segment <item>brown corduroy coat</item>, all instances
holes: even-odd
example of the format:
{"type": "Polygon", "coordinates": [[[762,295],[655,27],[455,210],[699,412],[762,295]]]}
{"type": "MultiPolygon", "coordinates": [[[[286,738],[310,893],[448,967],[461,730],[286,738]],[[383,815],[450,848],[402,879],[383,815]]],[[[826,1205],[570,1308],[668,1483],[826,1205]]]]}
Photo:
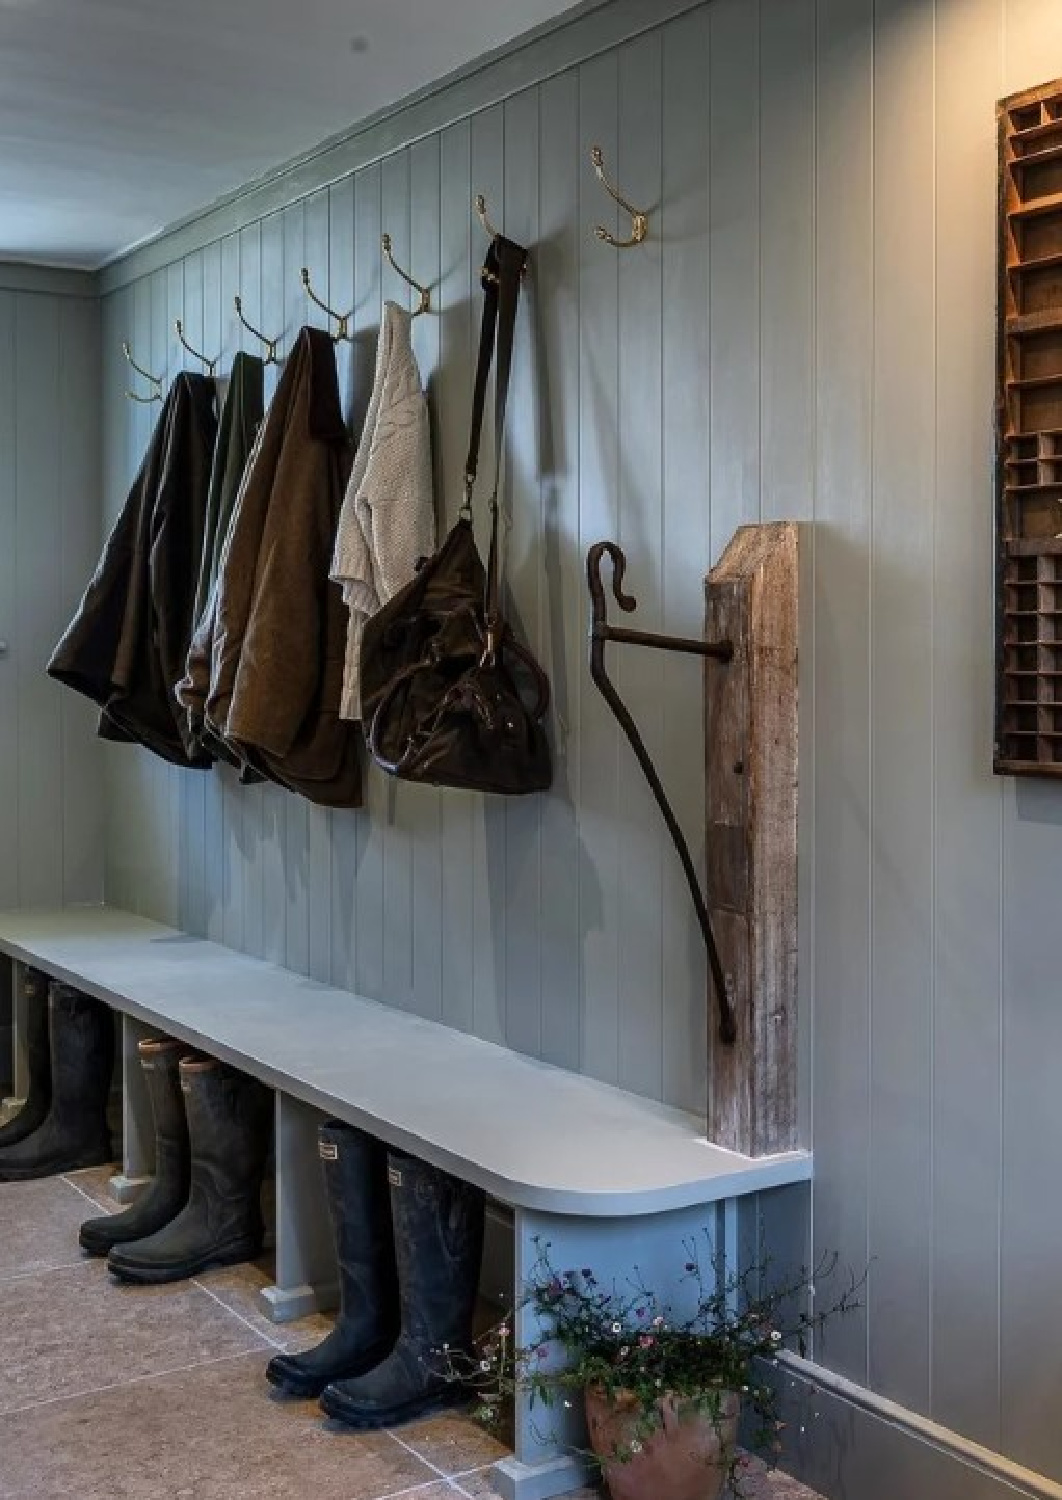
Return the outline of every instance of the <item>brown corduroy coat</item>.
{"type": "Polygon", "coordinates": [[[220,563],[210,635],[189,658],[188,691],[204,695],[206,723],[266,774],[316,803],[328,806],[360,806],[362,799],[360,752],[357,731],[339,717],[348,616],[339,589],[328,577],[339,512],[352,458],[350,438],[342,417],[333,345],[328,333],[308,327],[301,330],[268,411],[240,491],[220,563]]]}

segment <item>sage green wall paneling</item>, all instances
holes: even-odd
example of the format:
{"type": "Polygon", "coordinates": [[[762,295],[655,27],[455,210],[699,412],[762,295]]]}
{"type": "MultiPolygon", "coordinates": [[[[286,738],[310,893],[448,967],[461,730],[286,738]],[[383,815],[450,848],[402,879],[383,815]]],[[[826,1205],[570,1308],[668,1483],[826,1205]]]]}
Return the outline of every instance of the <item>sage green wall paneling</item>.
{"type": "MultiPolygon", "coordinates": [[[[201,936],[206,932],[208,903],[206,853],[206,783],[214,778],[206,775],[186,775],[178,778],[181,849],[180,868],[180,926],[201,936]]],[[[209,360],[220,354],[216,333],[206,331],[204,282],[207,248],[217,254],[218,244],[189,254],[183,261],[183,282],[180,313],[187,341],[209,360]]],[[[182,349],[184,367],[195,374],[207,374],[206,366],[182,349]]]]}
{"type": "MultiPolygon", "coordinates": [[[[329,974],[331,982],[343,988],[354,989],[356,934],[354,916],[354,893],[357,870],[357,814],[334,813],[331,822],[329,921],[329,974]]],[[[352,298],[355,279],[354,256],[354,178],[348,177],[329,188],[329,281],[339,295],[352,298]]],[[[336,347],[337,367],[344,410],[349,419],[352,410],[354,378],[354,349],[348,340],[336,347]]]]}
{"type": "MultiPolygon", "coordinates": [[[[623,812],[618,806],[619,745],[615,722],[599,694],[585,678],[581,680],[577,745],[581,848],[579,904],[582,941],[581,1054],[585,1071],[613,1083],[619,1076],[619,954],[621,862],[635,856],[619,835],[623,812]]],[[[615,231],[620,221],[586,165],[580,174],[578,323],[580,336],[577,422],[579,438],[578,557],[583,558],[592,543],[619,534],[618,374],[620,358],[618,304],[619,259],[605,253],[588,228],[598,222],[615,231]]],[[[595,143],[601,146],[607,162],[616,162],[618,131],[618,57],[613,51],[583,65],[579,71],[578,132],[582,152],[595,143]]]]}
{"type": "Polygon", "coordinates": [[[926,1409],[930,1399],[931,1156],[926,1143],[931,1137],[934,789],[931,753],[933,705],[932,640],[933,493],[935,476],[935,289],[919,237],[910,233],[910,222],[933,223],[935,210],[933,9],[899,0],[877,0],[873,83],[874,207],[873,454],[871,504],[871,831],[874,850],[871,897],[870,1241],[878,1251],[868,1291],[874,1335],[870,1353],[870,1380],[879,1392],[913,1408],[926,1409]]]}
{"type": "MultiPolygon", "coordinates": [[[[712,371],[708,357],[710,324],[708,229],[711,84],[709,8],[704,6],[666,28],[663,37],[661,191],[654,221],[662,243],[661,483],[661,626],[679,634],[697,626],[704,616],[704,578],[710,556],[709,435],[712,371]]],[[[693,922],[690,898],[677,857],[665,842],[661,885],[664,1011],[662,1045],[663,1097],[698,1112],[706,1106],[707,971],[702,939],[693,922]]],[[[704,741],[699,729],[702,671],[700,662],[663,654],[654,662],[658,680],[663,686],[658,765],[703,877],[704,847],[704,741]]],[[[586,679],[581,659],[576,667],[580,686],[586,679]]]]}
{"type": "MultiPolygon", "coordinates": [[[[219,403],[225,391],[230,360],[236,348],[232,326],[234,320],[232,302],[238,276],[226,280],[224,263],[225,241],[216,241],[204,247],[202,259],[203,281],[203,349],[209,358],[218,357],[219,403]]],[[[225,829],[224,784],[222,777],[211,775],[203,778],[203,908],[200,915],[202,933],[212,940],[223,941],[225,858],[225,829]]]]}
{"type": "Polygon", "coordinates": [[[100,413],[97,394],[100,342],[100,305],[58,276],[51,292],[47,276],[25,278],[32,289],[21,290],[16,268],[7,269],[11,290],[0,291],[0,640],[0,771],[4,788],[0,818],[0,898],[6,906],[100,901],[103,887],[101,764],[94,745],[92,711],[51,682],[43,668],[74,609],[99,550],[100,413]]]}
{"type": "Polygon", "coordinates": [[[585,172],[585,145],[578,132],[578,74],[571,70],[544,84],[538,92],[538,161],[552,163],[547,190],[538,189],[538,231],[532,278],[527,290],[533,348],[532,403],[538,447],[540,545],[543,567],[539,588],[541,662],[551,677],[554,790],[541,806],[538,959],[541,1054],[548,1062],[578,1070],[581,1063],[580,995],[581,991],[580,838],[577,804],[577,728],[585,679],[585,592],[580,571],[571,564],[580,553],[578,493],[579,431],[566,415],[577,409],[579,382],[578,266],[584,227],[579,214],[579,184],[585,172]]]}
{"type": "MultiPolygon", "coordinates": [[[[471,876],[472,892],[472,947],[474,1028],[477,1035],[501,1044],[505,1042],[507,1023],[506,967],[505,957],[511,923],[524,919],[506,907],[504,896],[505,887],[507,814],[503,798],[472,798],[473,839],[471,876]]],[[[484,193],[491,221],[504,233],[505,193],[505,108],[497,104],[472,118],[470,143],[471,191],[484,193]]],[[[475,500],[475,522],[483,556],[487,554],[489,485],[495,462],[493,421],[484,419],[479,460],[479,479],[475,500]]],[[[481,265],[486,243],[481,232],[473,239],[474,267],[481,265]]],[[[477,279],[469,303],[469,314],[475,325],[481,300],[477,279]]],[[[474,349],[478,343],[478,333],[474,333],[474,349]]]]}
{"type": "Polygon", "coordinates": [[[994,401],[994,331],[989,316],[970,317],[971,308],[990,309],[995,299],[995,242],[990,230],[996,203],[995,128],[988,102],[1002,93],[1002,0],[937,0],[936,13],[936,466],[933,657],[935,691],[932,736],[935,775],[933,1087],[933,1270],[932,1416],[992,1449],[1000,1446],[1000,1194],[988,1185],[999,1183],[1001,1168],[1001,1052],[999,991],[1002,948],[1000,887],[1002,783],[988,775],[988,750],[993,732],[992,657],[990,428],[983,417],[994,401]],[[969,233],[974,220],[984,232],[969,233]]]}
{"type": "MultiPolygon", "coordinates": [[[[510,392],[512,420],[503,491],[503,534],[507,603],[520,630],[540,661],[543,653],[541,594],[542,564],[542,521],[539,488],[540,463],[538,407],[539,391],[534,374],[540,272],[533,266],[522,296],[510,392]]],[[[504,974],[501,978],[506,998],[505,1040],[511,1048],[541,1056],[542,1034],[540,950],[542,923],[542,798],[514,799],[505,806],[504,868],[498,888],[499,904],[513,917],[505,922],[504,974]]],[[[540,91],[527,89],[503,106],[504,160],[504,193],[498,209],[506,234],[528,248],[540,245],[540,91]]]]}
{"type": "MultiPolygon", "coordinates": [[[[871,867],[869,697],[873,311],[873,0],[822,0],[817,8],[819,85],[816,109],[817,165],[815,212],[817,274],[816,385],[817,402],[815,603],[816,831],[814,1121],[820,1169],[814,1196],[816,1243],[837,1249],[861,1271],[868,1257],[869,997],[871,867]]],[[[860,1383],[867,1380],[866,1309],[854,1314],[832,1332],[828,1342],[830,1364],[860,1383]]]]}
{"type": "Polygon", "coordinates": [[[61,536],[59,413],[60,309],[57,298],[19,297],[15,309],[16,370],[15,399],[15,453],[17,497],[15,544],[18,566],[15,613],[16,669],[19,701],[17,778],[19,791],[17,850],[20,900],[30,905],[40,904],[62,890],[61,697],[42,673],[60,624],[59,571],[61,536]]]}
{"type": "MultiPolygon", "coordinates": [[[[641,629],[658,630],[662,626],[664,588],[660,540],[663,529],[662,452],[662,248],[656,236],[632,253],[590,241],[600,260],[614,258],[618,275],[617,322],[620,350],[637,350],[636,358],[620,357],[617,364],[618,539],[628,552],[641,629]]],[[[639,857],[619,860],[619,908],[627,914],[618,931],[618,1064],[615,1082],[653,1097],[663,1090],[663,1040],[666,1010],[663,989],[663,871],[666,837],[653,797],[625,740],[618,736],[616,831],[621,848],[640,849],[639,857]]],[[[638,205],[661,202],[663,35],[658,29],[620,49],[618,56],[618,110],[616,150],[610,164],[623,190],[638,205]]],[[[664,709],[659,687],[660,665],[653,652],[619,648],[612,656],[623,694],[634,704],[649,752],[658,759],[663,749],[664,709]]],[[[620,233],[630,235],[628,217],[620,233]]]]}
{"type": "MultiPolygon", "coordinates": [[[[307,864],[306,897],[307,952],[306,973],[320,982],[329,982],[331,965],[331,862],[333,831],[333,816],[331,810],[307,805],[307,864]]],[[[333,278],[331,259],[331,213],[329,191],[321,188],[305,205],[304,248],[307,263],[319,260],[328,274],[330,290],[335,289],[338,298],[348,294],[349,278],[346,287],[333,278]]],[[[345,369],[337,360],[341,401],[343,392],[345,369]]],[[[298,278],[299,268],[294,268],[296,294],[302,294],[298,278]]]]}
{"type": "MultiPolygon", "coordinates": [[[[407,1010],[414,1010],[414,901],[412,853],[418,810],[427,820],[424,826],[427,837],[433,834],[433,808],[418,809],[419,789],[392,782],[388,788],[387,811],[383,828],[383,991],[394,1005],[407,1010]]],[[[410,170],[409,151],[402,151],[384,160],[381,172],[381,232],[389,232],[408,261],[410,238],[410,170]]],[[[378,242],[375,253],[380,264],[382,296],[405,303],[405,298],[395,285],[394,273],[383,262],[378,242]]],[[[372,308],[378,325],[380,301],[372,308]]],[[[431,921],[428,909],[422,915],[431,921]]]]}
{"type": "MultiPolygon", "coordinates": [[[[417,1013],[436,1019],[442,1019],[443,890],[445,885],[442,838],[443,792],[425,787],[412,789],[416,794],[409,804],[411,880],[414,901],[412,927],[412,1007],[417,1013]]],[[[438,133],[414,144],[409,151],[409,220],[406,242],[395,249],[396,259],[414,278],[433,289],[433,299],[437,299],[441,265],[441,141],[438,133]]],[[[432,406],[440,377],[441,331],[439,315],[431,313],[414,318],[412,330],[414,348],[432,406]]],[[[388,296],[413,310],[417,304],[416,295],[385,267],[384,282],[388,296]]],[[[436,426],[432,433],[433,448],[438,445],[439,434],[436,426]]]]}
{"type": "MultiPolygon", "coordinates": [[[[390,812],[392,792],[384,778],[367,773],[365,789],[365,815],[353,815],[357,850],[356,880],[354,898],[357,941],[354,986],[359,994],[383,995],[384,955],[384,921],[383,898],[385,874],[386,822],[390,812]]],[[[358,172],[354,184],[354,265],[355,269],[354,432],[361,432],[371,389],[383,288],[380,247],[382,174],[379,163],[358,172]]]]}
{"type": "MultiPolygon", "coordinates": [[[[262,957],[271,962],[284,964],[287,933],[288,879],[286,866],[289,794],[269,782],[261,788],[261,821],[250,829],[250,840],[259,846],[261,861],[261,933],[262,957]]],[[[293,245],[290,257],[285,254],[285,211],[278,211],[262,222],[261,245],[261,293],[263,309],[280,309],[289,332],[289,350],[301,324],[312,320],[298,277],[301,259],[293,245]],[[296,276],[292,287],[290,275],[296,276]]],[[[327,300],[329,292],[325,266],[309,268],[319,295],[327,300]]],[[[291,882],[305,877],[305,871],[297,872],[293,865],[291,882]]],[[[276,373],[270,383],[275,387],[276,373]]],[[[301,216],[301,204],[295,206],[301,216]]]]}
{"type": "MultiPolygon", "coordinates": [[[[60,524],[59,553],[61,574],[57,614],[52,626],[56,640],[85,588],[87,568],[91,568],[99,550],[100,487],[102,436],[99,384],[101,351],[99,303],[95,299],[67,298],[60,302],[59,386],[60,454],[59,492],[60,524]]],[[[102,897],[105,814],[102,794],[103,759],[95,735],[97,713],[85,698],[60,691],[62,818],[62,897],[65,902],[99,901],[102,897]]]]}
{"type": "MultiPolygon", "coordinates": [[[[1057,1340],[1043,1337],[1044,1310],[1056,1304],[1057,1257],[1050,1248],[1062,1237],[1062,1197],[1043,1186],[1057,1179],[1057,1062],[1062,1053],[1062,1009],[1059,1005],[1058,939],[1060,853],[1062,849],[1062,795],[1054,782],[1007,780],[1003,796],[1003,1082],[1002,1325],[1001,1372],[1003,1445],[1020,1461],[1062,1479],[1062,1445],[1049,1393],[1060,1377],[1057,1340]]],[[[1056,74],[1062,50],[1062,9],[1050,0],[1004,0],[1002,91],[1007,94],[1056,74]]]]}
{"type": "MultiPolygon", "coordinates": [[[[440,364],[438,380],[433,391],[440,533],[444,534],[457,521],[462,498],[470,404],[469,373],[474,355],[473,319],[474,295],[484,248],[480,228],[471,211],[471,131],[467,119],[443,131],[440,138],[440,282],[434,302],[440,325],[440,364]]],[[[466,873],[461,880],[444,879],[441,904],[441,957],[442,1019],[450,1025],[471,1033],[475,1026],[472,947],[473,891],[468,873],[472,868],[474,837],[474,799],[462,793],[447,794],[442,798],[440,848],[444,871],[460,870],[466,873]]]]}
{"type": "MultiPolygon", "coordinates": [[[[304,798],[280,794],[279,805],[283,823],[279,825],[283,851],[281,868],[284,896],[283,935],[278,962],[306,975],[310,969],[310,930],[309,905],[311,876],[310,861],[310,805],[304,798]]],[[[327,190],[321,190],[311,198],[286,208],[281,216],[283,240],[283,296],[293,328],[298,324],[300,310],[305,309],[304,319],[324,326],[326,315],[306,299],[300,280],[300,268],[306,264],[319,279],[319,293],[328,302],[331,297],[328,255],[327,190]]]]}
{"type": "MultiPolygon", "coordinates": [[[[807,373],[816,367],[816,300],[815,211],[816,153],[816,0],[762,0],[760,34],[760,370],[761,516],[765,521],[790,518],[811,522],[814,518],[816,454],[816,389],[807,373]]],[[[815,727],[814,674],[806,670],[801,680],[799,733],[798,968],[800,1014],[809,1018],[814,1008],[816,821],[812,747],[815,727]]],[[[814,660],[814,610],[809,583],[814,577],[815,531],[807,524],[802,535],[801,650],[809,662],[814,660]]],[[[810,1139],[812,1027],[802,1027],[798,1064],[802,1135],[810,1139]]]]}

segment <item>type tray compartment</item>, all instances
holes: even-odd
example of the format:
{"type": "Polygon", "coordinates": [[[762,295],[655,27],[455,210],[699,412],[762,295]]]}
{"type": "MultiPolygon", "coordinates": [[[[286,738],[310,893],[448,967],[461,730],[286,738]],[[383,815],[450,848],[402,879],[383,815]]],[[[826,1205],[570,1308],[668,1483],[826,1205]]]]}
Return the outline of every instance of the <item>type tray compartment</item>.
{"type": "Polygon", "coordinates": [[[1062,80],[1004,99],[999,105],[999,260],[996,524],[997,545],[995,770],[1000,773],[1062,776],[1062,80]]]}

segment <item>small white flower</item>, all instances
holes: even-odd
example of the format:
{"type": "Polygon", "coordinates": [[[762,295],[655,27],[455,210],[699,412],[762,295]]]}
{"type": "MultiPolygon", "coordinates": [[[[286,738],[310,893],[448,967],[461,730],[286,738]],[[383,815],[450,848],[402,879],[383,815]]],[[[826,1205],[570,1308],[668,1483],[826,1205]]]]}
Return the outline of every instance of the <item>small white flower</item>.
{"type": "Polygon", "coordinates": [[[611,1331],[615,1334],[619,1334],[622,1330],[620,1322],[613,1322],[611,1326],[611,1331]]]}
{"type": "Polygon", "coordinates": [[[642,1446],[641,1442],[637,1440],[633,1440],[631,1443],[631,1451],[636,1454],[642,1452],[642,1446]]]}
{"type": "Polygon", "coordinates": [[[489,1360],[483,1359],[480,1363],[480,1369],[485,1372],[488,1372],[491,1368],[489,1360]]]}
{"type": "Polygon", "coordinates": [[[782,1336],[780,1332],[776,1330],[771,1332],[771,1342],[775,1344],[780,1344],[782,1341],[782,1336]]]}
{"type": "Polygon", "coordinates": [[[573,1403],[569,1400],[567,1398],[564,1402],[564,1408],[571,1411],[573,1403]]]}
{"type": "Polygon", "coordinates": [[[621,1358],[626,1358],[629,1353],[629,1346],[622,1346],[619,1352],[621,1358]]]}

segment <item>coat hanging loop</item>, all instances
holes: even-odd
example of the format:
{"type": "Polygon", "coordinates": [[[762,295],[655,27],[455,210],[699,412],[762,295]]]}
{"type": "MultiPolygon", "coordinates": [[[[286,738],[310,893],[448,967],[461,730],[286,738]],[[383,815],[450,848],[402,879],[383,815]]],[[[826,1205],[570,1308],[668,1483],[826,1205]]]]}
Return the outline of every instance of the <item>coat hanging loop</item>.
{"type": "Polygon", "coordinates": [[[181,344],[193,357],[201,362],[206,368],[209,376],[213,377],[217,362],[216,358],[212,360],[193,347],[188,341],[184,333],[182,319],[177,319],[174,325],[176,333],[181,344]]]}
{"type": "Polygon", "coordinates": [[[430,289],[418,282],[397,263],[393,254],[391,237],[389,233],[384,233],[381,238],[382,253],[398,276],[419,295],[419,305],[411,316],[415,317],[430,310],[430,289]]]}
{"type": "Polygon", "coordinates": [[[338,323],[338,327],[331,337],[335,343],[351,339],[348,329],[350,319],[353,315],[353,310],[345,314],[338,313],[330,307],[316,294],[311,285],[309,272],[307,267],[302,267],[301,272],[301,280],[304,288],[311,301],[338,323]]]}
{"type": "Polygon", "coordinates": [[[686,841],[654,765],[633,718],[608,675],[605,665],[605,645],[610,641],[699,655],[729,662],[733,656],[733,644],[728,641],[713,643],[619,628],[609,625],[605,590],[601,575],[601,560],[608,555],[613,565],[613,593],[621,609],[630,614],[636,609],[636,599],[623,591],[622,585],[626,567],[626,556],[616,542],[602,541],[591,547],[587,556],[587,580],[591,598],[590,675],[624,731],[647,780],[682,863],[705,946],[718,1004],[720,1040],[731,1045],[736,1039],[736,1026],[728,987],[713,934],[706,900],[686,841]]]}
{"type": "Polygon", "coordinates": [[[649,218],[647,211],[637,209],[622,195],[606,173],[604,166],[603,153],[600,146],[596,145],[591,148],[590,159],[596,174],[609,196],[632,217],[632,233],[628,239],[619,239],[602,225],[596,226],[594,232],[598,239],[617,248],[630,248],[641,244],[648,238],[649,218]]]}
{"type": "Polygon", "coordinates": [[[162,380],[149,372],[136,362],[132,355],[129,341],[122,341],[122,351],[127,361],[133,369],[153,386],[154,390],[149,395],[141,395],[132,391],[126,391],[127,398],[138,403],[147,404],[163,400],[162,387],[162,380]]]}
{"type": "Polygon", "coordinates": [[[279,342],[279,336],[271,339],[265,335],[248,320],[242,311],[242,300],[240,295],[235,295],[234,300],[234,307],[241,324],[265,346],[267,351],[264,361],[264,365],[278,365],[277,347],[279,342]]]}

